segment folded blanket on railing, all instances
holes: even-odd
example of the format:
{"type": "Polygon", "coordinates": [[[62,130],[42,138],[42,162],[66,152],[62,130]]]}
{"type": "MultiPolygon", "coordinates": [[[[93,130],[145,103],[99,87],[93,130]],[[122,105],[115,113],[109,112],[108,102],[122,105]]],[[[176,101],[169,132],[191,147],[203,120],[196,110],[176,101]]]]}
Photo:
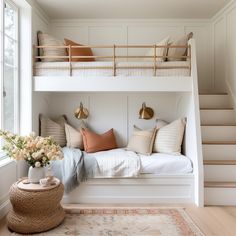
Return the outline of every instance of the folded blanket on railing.
{"type": "Polygon", "coordinates": [[[65,147],[63,149],[64,158],[61,160],[51,161],[51,171],[54,176],[61,180],[65,187],[65,192],[68,193],[78,186],[82,181],[85,181],[90,178],[103,178],[126,177],[136,177],[140,174],[141,168],[141,162],[140,158],[136,153],[122,149],[116,149],[90,154],[80,151],[82,150],[65,147]]]}

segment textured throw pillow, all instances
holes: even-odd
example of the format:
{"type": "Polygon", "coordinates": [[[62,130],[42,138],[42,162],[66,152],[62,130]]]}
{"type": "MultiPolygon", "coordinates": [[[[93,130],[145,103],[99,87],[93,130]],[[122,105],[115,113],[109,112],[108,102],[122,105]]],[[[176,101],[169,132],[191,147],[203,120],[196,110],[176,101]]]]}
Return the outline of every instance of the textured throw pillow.
{"type": "MultiPolygon", "coordinates": [[[[187,49],[185,48],[169,48],[167,55],[168,55],[168,61],[180,61],[185,59],[177,58],[176,57],[186,56],[187,54],[187,49]]],[[[171,44],[171,45],[176,46],[186,46],[188,45],[188,41],[193,35],[192,31],[191,33],[182,37],[176,41],[171,44]]]]}
{"type": "MultiPolygon", "coordinates": [[[[92,52],[91,48],[71,48],[71,56],[93,56],[93,52],[92,52]]],[[[64,42],[66,46],[70,46],[68,45],[75,46],[84,46],[81,44],[79,44],[72,41],[68,39],[64,39],[64,42]]],[[[95,59],[93,58],[72,58],[72,61],[95,61],[95,59]]]]}
{"type": "MultiPolygon", "coordinates": [[[[39,46],[65,46],[61,41],[48,34],[43,33],[39,32],[41,33],[38,33],[38,38],[39,46]]],[[[62,57],[68,56],[66,49],[67,48],[43,48],[43,49],[39,51],[43,54],[39,56],[64,56],[62,57]]],[[[68,61],[68,59],[66,58],[43,58],[45,59],[41,59],[41,61],[46,62],[66,61],[68,61]]]]}
{"type": "Polygon", "coordinates": [[[54,120],[51,119],[43,115],[40,115],[40,134],[42,137],[46,137],[50,136],[62,147],[66,145],[66,141],[65,128],[65,123],[67,123],[67,120],[65,116],[60,116],[58,119],[54,120]]]}
{"type": "MultiPolygon", "coordinates": [[[[167,55],[167,48],[156,48],[156,56],[164,56],[164,58],[157,58],[156,61],[158,61],[162,62],[166,60],[165,56],[167,55]]],[[[156,44],[158,46],[167,46],[170,38],[169,36],[163,39],[163,40],[156,44]]],[[[150,49],[146,54],[146,56],[152,56],[153,58],[154,54],[154,49],[150,49]]],[[[146,60],[150,61],[150,58],[146,58],[146,60]]]]}
{"type": "Polygon", "coordinates": [[[116,139],[114,134],[113,129],[111,129],[108,131],[100,135],[101,134],[97,134],[87,129],[82,129],[82,133],[84,146],[84,150],[89,153],[108,150],[117,148],[116,139]]]}
{"type": "Polygon", "coordinates": [[[133,133],[131,137],[127,146],[127,150],[133,151],[138,153],[146,155],[150,155],[152,152],[154,139],[155,137],[156,130],[155,128],[148,130],[142,130],[135,126],[134,125],[133,133]]]}
{"type": "Polygon", "coordinates": [[[181,147],[186,123],[185,119],[179,119],[169,124],[162,127],[157,131],[153,147],[153,152],[166,153],[168,154],[181,155],[181,147]]]}
{"type": "Polygon", "coordinates": [[[84,122],[82,121],[80,125],[77,129],[73,127],[68,124],[65,124],[65,128],[66,138],[67,143],[66,146],[72,148],[76,148],[83,149],[84,147],[83,143],[83,139],[81,131],[82,128],[86,129],[87,128],[84,122]]]}

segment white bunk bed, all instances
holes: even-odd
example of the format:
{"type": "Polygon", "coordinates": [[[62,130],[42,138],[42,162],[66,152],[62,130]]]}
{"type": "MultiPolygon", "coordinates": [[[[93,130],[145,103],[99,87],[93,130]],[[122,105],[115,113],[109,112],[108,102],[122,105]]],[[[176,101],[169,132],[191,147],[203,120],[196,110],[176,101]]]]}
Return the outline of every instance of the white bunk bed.
{"type": "MultiPolygon", "coordinates": [[[[101,92],[172,92],[179,93],[184,97],[183,102],[179,104],[179,115],[181,115],[182,110],[186,110],[187,124],[184,141],[184,155],[191,159],[193,166],[193,172],[181,174],[143,174],[136,178],[126,178],[104,179],[106,178],[90,179],[83,183],[69,194],[64,196],[63,201],[66,203],[191,203],[195,202],[199,206],[203,206],[203,171],[199,114],[197,74],[196,53],[195,42],[192,38],[188,46],[190,51],[186,61],[181,61],[173,63],[161,63],[156,61],[157,57],[155,54],[152,62],[121,62],[116,60],[115,49],[112,58],[113,62],[93,62],[83,63],[72,62],[70,55],[67,62],[63,62],[55,64],[38,62],[34,63],[34,92],[101,92]]],[[[133,57],[125,56],[126,60],[133,57]]],[[[41,56],[36,56],[37,60],[41,56]]],[[[155,44],[152,48],[156,49],[155,44]]]]}

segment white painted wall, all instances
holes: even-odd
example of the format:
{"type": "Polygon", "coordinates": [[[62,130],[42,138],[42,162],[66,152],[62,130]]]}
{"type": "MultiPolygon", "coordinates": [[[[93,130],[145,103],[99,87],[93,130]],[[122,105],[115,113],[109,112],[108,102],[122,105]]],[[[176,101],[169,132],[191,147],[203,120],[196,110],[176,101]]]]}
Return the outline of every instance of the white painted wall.
{"type": "MultiPolygon", "coordinates": [[[[39,125],[38,121],[38,117],[40,113],[48,113],[48,102],[50,99],[50,94],[48,93],[40,93],[32,91],[32,131],[38,133],[38,129],[39,125]]],[[[48,32],[49,32],[49,21],[37,8],[33,7],[32,10],[32,40],[33,44],[37,45],[37,31],[48,32]]]]}
{"type": "Polygon", "coordinates": [[[236,18],[236,1],[232,1],[223,9],[212,19],[213,35],[214,40],[213,43],[213,59],[214,69],[213,73],[215,78],[214,89],[217,91],[223,91],[228,90],[233,98],[235,104],[236,101],[236,66],[235,68],[236,60],[236,43],[235,45],[236,37],[236,30],[235,26],[236,18]]]}

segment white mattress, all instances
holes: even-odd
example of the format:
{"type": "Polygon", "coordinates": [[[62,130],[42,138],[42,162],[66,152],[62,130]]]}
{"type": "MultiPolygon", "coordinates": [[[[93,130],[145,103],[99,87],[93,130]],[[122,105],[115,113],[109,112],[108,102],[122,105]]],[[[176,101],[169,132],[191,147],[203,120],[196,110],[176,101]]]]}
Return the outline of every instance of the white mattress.
{"type": "Polygon", "coordinates": [[[96,160],[97,164],[96,166],[96,170],[94,170],[95,178],[110,177],[136,177],[140,174],[154,174],[158,175],[185,174],[191,173],[193,169],[192,166],[191,160],[187,157],[183,155],[174,155],[159,153],[154,153],[149,156],[138,154],[132,151],[127,151],[122,148],[118,148],[107,151],[103,151],[94,153],[90,153],[84,154],[93,156],[96,160]]]}
{"type": "Polygon", "coordinates": [[[174,155],[159,153],[153,153],[152,155],[148,156],[143,155],[139,155],[141,159],[141,173],[144,174],[184,174],[191,173],[193,170],[191,160],[187,157],[183,155],[177,156],[179,155],[174,155]]]}
{"type": "MultiPolygon", "coordinates": [[[[113,67],[113,62],[105,61],[97,61],[93,62],[72,62],[72,76],[79,76],[83,77],[94,76],[113,76],[113,69],[108,68],[100,69],[90,69],[90,67],[98,67],[96,66],[105,67],[113,67]]],[[[34,76],[70,76],[70,66],[69,62],[36,62],[34,68],[34,76]]],[[[189,76],[191,71],[187,68],[174,68],[168,69],[163,67],[170,67],[181,66],[188,67],[190,62],[188,61],[169,61],[165,62],[157,62],[156,65],[158,67],[162,67],[162,69],[156,69],[156,76],[189,76]]],[[[153,76],[153,69],[130,69],[127,68],[123,69],[116,69],[116,76],[153,76]]],[[[153,66],[153,62],[139,61],[141,62],[117,62],[116,65],[117,67],[140,66],[138,67],[145,66],[153,66]]]]}

